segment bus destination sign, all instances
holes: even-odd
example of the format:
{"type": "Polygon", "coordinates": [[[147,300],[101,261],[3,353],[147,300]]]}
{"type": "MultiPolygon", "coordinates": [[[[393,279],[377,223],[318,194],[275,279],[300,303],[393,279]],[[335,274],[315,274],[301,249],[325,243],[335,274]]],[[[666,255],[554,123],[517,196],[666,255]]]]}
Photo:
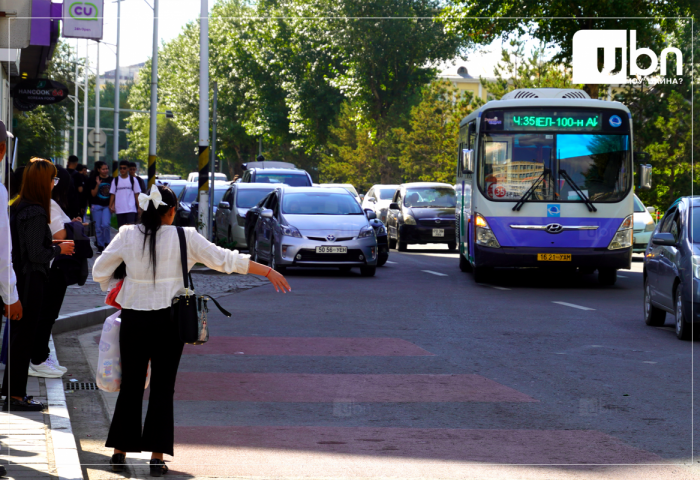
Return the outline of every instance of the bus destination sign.
{"type": "Polygon", "coordinates": [[[593,112],[509,112],[504,112],[504,130],[535,131],[555,131],[559,130],[564,131],[601,131],[602,121],[602,114],[593,112]]]}

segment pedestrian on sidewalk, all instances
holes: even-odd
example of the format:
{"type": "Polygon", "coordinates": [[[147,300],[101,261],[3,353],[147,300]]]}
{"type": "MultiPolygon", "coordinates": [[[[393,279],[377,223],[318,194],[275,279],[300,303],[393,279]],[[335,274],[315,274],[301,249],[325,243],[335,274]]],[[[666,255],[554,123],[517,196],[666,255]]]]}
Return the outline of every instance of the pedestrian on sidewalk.
{"type": "Polygon", "coordinates": [[[103,251],[109,243],[111,235],[110,230],[111,215],[110,204],[110,189],[113,178],[110,174],[108,165],[100,160],[95,163],[95,170],[96,174],[89,184],[89,188],[91,195],[91,213],[93,221],[95,221],[96,245],[99,253],[103,251]]]}
{"type": "Polygon", "coordinates": [[[81,213],[82,218],[84,223],[88,222],[87,218],[88,198],[89,193],[87,189],[87,174],[86,176],[87,169],[84,165],[78,164],[76,168],[77,174],[73,177],[74,185],[81,185],[77,188],[79,193],[79,205],[81,213]]]}
{"type": "Polygon", "coordinates": [[[128,161],[123,160],[119,162],[119,175],[112,183],[110,190],[110,200],[109,207],[112,213],[116,213],[119,228],[125,225],[131,225],[136,223],[138,212],[137,205],[138,195],[141,191],[139,184],[129,172],[130,165],[128,161]]]}
{"type": "Polygon", "coordinates": [[[129,162],[129,170],[131,177],[138,181],[139,183],[140,191],[142,192],[146,192],[147,190],[145,181],[139,176],[138,177],[137,164],[134,162],[129,162]]]}
{"type": "Polygon", "coordinates": [[[10,323],[9,355],[0,394],[7,397],[2,410],[40,411],[44,408],[43,404],[26,395],[26,388],[31,351],[46,294],[50,261],[60,254],[72,255],[74,248],[73,243],[58,243],[53,241],[49,226],[51,220],[50,213],[51,192],[56,182],[56,167],[48,160],[33,157],[24,172],[22,187],[18,201],[11,207],[10,229],[13,243],[16,247],[12,253],[12,259],[17,277],[17,290],[23,306],[22,321],[10,323]]]}
{"type": "MultiPolygon", "coordinates": [[[[148,195],[139,195],[139,205],[143,211],[140,225],[123,226],[110,245],[96,261],[93,268],[93,279],[101,284],[102,290],[106,291],[115,270],[124,262],[126,266],[126,277],[116,300],[122,306],[120,337],[122,376],[121,387],[106,444],[115,449],[110,463],[114,472],[123,472],[126,452],[152,451],[150,466],[152,476],[160,476],[168,470],[163,461],[163,454],[173,455],[174,439],[173,399],[177,372],[184,345],[179,336],[177,324],[171,320],[171,302],[173,297],[185,293],[177,228],[172,225],[177,208],[177,197],[169,187],[153,185],[148,195]],[[141,423],[144,389],[149,358],[151,362],[150,396],[143,432],[141,423]]],[[[208,241],[193,228],[184,227],[187,246],[187,271],[199,262],[215,270],[228,273],[253,274],[267,276],[277,291],[291,291],[288,283],[282,275],[268,267],[249,260],[249,256],[221,248],[208,241]]]]}
{"type": "MultiPolygon", "coordinates": [[[[68,370],[59,364],[57,359],[50,355],[49,343],[53,326],[60,312],[67,288],[68,283],[60,262],[52,261],[49,272],[47,287],[39,321],[36,328],[35,341],[32,348],[28,375],[37,377],[50,378],[60,378],[68,370]]],[[[56,165],[58,182],[52,190],[50,231],[54,240],[65,240],[67,236],[66,225],[72,222],[82,223],[82,218],[78,217],[71,220],[66,213],[68,194],[71,184],[72,178],[67,169],[56,165]]]]}

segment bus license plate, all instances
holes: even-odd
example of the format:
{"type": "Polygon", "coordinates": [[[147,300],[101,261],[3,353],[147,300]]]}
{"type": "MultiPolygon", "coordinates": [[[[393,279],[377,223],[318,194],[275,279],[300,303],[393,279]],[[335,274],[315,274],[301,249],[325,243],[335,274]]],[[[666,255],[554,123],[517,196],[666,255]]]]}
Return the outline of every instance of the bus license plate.
{"type": "Polygon", "coordinates": [[[317,246],[315,250],[317,254],[318,253],[327,254],[347,254],[347,247],[343,246],[317,246]]]}
{"type": "Polygon", "coordinates": [[[433,236],[436,237],[444,237],[444,229],[433,229],[433,236]]]}
{"type": "Polygon", "coordinates": [[[537,254],[537,261],[571,261],[571,254],[537,254]]]}

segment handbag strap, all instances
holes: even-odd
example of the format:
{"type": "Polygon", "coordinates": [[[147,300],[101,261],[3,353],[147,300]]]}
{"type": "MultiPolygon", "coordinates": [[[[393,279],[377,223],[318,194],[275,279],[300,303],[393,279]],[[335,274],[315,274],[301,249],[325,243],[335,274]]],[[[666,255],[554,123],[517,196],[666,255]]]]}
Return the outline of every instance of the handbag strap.
{"type": "Polygon", "coordinates": [[[194,291],[194,286],[191,275],[187,270],[187,245],[184,230],[182,227],[177,226],[176,229],[179,241],[182,270],[184,287],[193,291],[194,291]]]}
{"type": "Polygon", "coordinates": [[[217,300],[209,295],[204,295],[202,296],[207,297],[214,302],[214,303],[220,311],[223,314],[227,317],[231,317],[231,313],[224,309],[217,301],[217,300]]]}

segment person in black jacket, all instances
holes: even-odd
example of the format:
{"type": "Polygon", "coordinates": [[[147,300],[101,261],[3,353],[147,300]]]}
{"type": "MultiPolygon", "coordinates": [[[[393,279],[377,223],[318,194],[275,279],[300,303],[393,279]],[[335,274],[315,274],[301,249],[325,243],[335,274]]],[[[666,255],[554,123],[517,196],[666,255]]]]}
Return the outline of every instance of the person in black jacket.
{"type": "Polygon", "coordinates": [[[10,323],[9,357],[2,384],[1,395],[6,396],[2,410],[39,411],[45,407],[26,394],[26,387],[31,351],[37,324],[40,318],[47,285],[50,261],[60,254],[72,254],[74,250],[74,243],[54,243],[49,229],[51,192],[55,184],[57,170],[51,162],[44,159],[32,158],[25,170],[19,198],[11,209],[10,227],[14,248],[12,254],[17,280],[18,293],[24,307],[22,320],[10,323]]]}

